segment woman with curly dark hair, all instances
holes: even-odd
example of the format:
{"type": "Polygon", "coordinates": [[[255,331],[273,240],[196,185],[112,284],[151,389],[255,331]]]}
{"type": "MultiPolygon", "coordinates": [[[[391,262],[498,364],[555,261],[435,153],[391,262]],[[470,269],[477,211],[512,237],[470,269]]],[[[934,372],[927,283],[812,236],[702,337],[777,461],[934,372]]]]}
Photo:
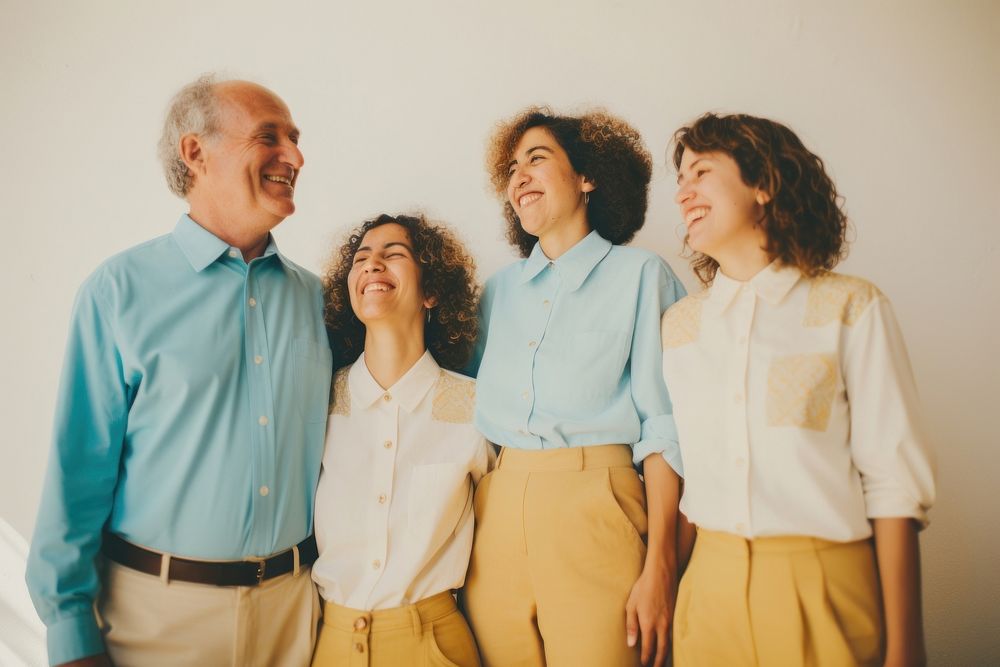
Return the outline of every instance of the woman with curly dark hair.
{"type": "Polygon", "coordinates": [[[476,332],[477,287],[473,260],[452,233],[417,216],[380,216],[355,229],[337,252],[325,276],[325,314],[336,366],[325,451],[316,499],[315,530],[320,553],[312,572],[326,605],[313,665],[343,665],[362,653],[373,667],[418,664],[421,655],[434,664],[479,666],[476,643],[450,592],[464,583],[473,537],[472,489],[490,466],[494,451],[473,426],[475,381],[452,371],[467,363],[476,332]]]}
{"type": "Polygon", "coordinates": [[[673,162],[679,173],[677,194],[696,273],[709,288],[676,303],[663,317],[664,375],[673,392],[686,480],[680,509],[699,531],[680,589],[673,632],[675,665],[916,665],[924,662],[917,532],[923,526],[935,492],[929,448],[919,428],[920,407],[903,340],[887,299],[871,282],[831,272],[844,253],[846,218],[836,189],[822,162],[785,125],[752,116],[706,114],[674,134],[673,162]]]}
{"type": "Polygon", "coordinates": [[[466,590],[466,607],[486,665],[634,665],[651,659],[659,665],[665,658],[675,582],[674,540],[679,460],[670,400],[662,379],[658,327],[662,312],[685,292],[661,258],[640,249],[622,247],[644,223],[652,161],[637,132],[622,120],[601,111],[575,116],[556,116],[546,109],[531,108],[497,127],[486,159],[493,186],[504,201],[508,239],[524,258],[497,273],[487,282],[481,309],[476,424],[487,438],[503,447],[496,470],[485,478],[476,493],[477,533],[466,590]],[[645,489],[633,465],[644,468],[645,489]]]}

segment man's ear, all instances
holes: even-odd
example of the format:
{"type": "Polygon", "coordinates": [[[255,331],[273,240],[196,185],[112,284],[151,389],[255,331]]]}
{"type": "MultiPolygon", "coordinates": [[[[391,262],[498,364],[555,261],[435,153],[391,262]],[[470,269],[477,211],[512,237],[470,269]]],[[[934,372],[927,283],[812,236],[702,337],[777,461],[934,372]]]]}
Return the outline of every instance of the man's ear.
{"type": "Polygon", "coordinates": [[[193,174],[202,174],[205,170],[205,158],[202,140],[197,134],[190,133],[182,136],[179,145],[179,155],[186,165],[189,171],[193,174]]]}

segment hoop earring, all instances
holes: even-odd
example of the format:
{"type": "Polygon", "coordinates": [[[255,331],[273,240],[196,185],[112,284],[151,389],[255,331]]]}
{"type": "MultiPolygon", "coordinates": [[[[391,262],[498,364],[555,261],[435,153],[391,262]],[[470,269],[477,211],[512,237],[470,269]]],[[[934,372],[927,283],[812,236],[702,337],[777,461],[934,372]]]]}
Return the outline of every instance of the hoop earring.
{"type": "Polygon", "coordinates": [[[427,307],[426,312],[426,319],[427,323],[431,323],[431,309],[427,307]]]}

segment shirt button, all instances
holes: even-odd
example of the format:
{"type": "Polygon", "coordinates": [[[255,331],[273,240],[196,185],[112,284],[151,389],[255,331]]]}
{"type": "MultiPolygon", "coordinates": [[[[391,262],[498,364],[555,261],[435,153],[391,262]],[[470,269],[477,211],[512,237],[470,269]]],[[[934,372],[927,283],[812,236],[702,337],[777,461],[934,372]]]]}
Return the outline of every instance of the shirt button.
{"type": "Polygon", "coordinates": [[[383,447],[386,449],[391,449],[393,445],[393,443],[391,440],[387,440],[383,443],[383,447]]]}
{"type": "Polygon", "coordinates": [[[254,363],[258,365],[262,364],[263,358],[261,355],[255,355],[254,359],[254,363]]]}
{"type": "Polygon", "coordinates": [[[354,645],[356,652],[363,653],[364,651],[364,645],[359,642],[354,645]]]}
{"type": "Polygon", "coordinates": [[[256,298],[250,297],[248,301],[248,302],[251,307],[255,307],[257,304],[256,298]]]}
{"type": "Polygon", "coordinates": [[[391,397],[390,393],[387,392],[383,394],[383,400],[387,402],[390,401],[392,397],[391,397]]]}
{"type": "Polygon", "coordinates": [[[528,391],[524,391],[523,393],[522,391],[522,398],[524,399],[528,399],[529,397],[529,393],[528,391]]]}
{"type": "MultiPolygon", "coordinates": [[[[363,617],[359,617],[355,622],[353,626],[355,630],[362,631],[367,627],[367,620],[363,617]]],[[[360,642],[358,645],[361,646],[360,642]]]]}
{"type": "Polygon", "coordinates": [[[239,255],[238,251],[234,249],[230,249],[228,253],[229,257],[234,258],[235,258],[239,255]]]}
{"type": "Polygon", "coordinates": [[[740,468],[744,468],[746,464],[746,459],[742,457],[738,457],[735,462],[737,467],[740,468]]]}
{"type": "Polygon", "coordinates": [[[387,498],[386,494],[380,494],[378,497],[378,502],[379,504],[383,504],[386,502],[387,498]]]}
{"type": "Polygon", "coordinates": [[[739,404],[743,402],[743,394],[738,392],[734,394],[733,399],[734,403],[739,404]]]}
{"type": "Polygon", "coordinates": [[[543,307],[547,308],[550,307],[551,303],[550,300],[547,299],[543,301],[543,307]]]}
{"type": "Polygon", "coordinates": [[[265,485],[260,487],[259,492],[261,496],[265,496],[265,497],[269,495],[269,490],[268,486],[265,485]]]}
{"type": "Polygon", "coordinates": [[[258,420],[258,423],[262,426],[266,426],[269,422],[269,420],[267,416],[260,416],[258,420]]]}
{"type": "Polygon", "coordinates": [[[380,569],[381,565],[381,561],[377,559],[372,562],[373,569],[377,569],[376,570],[380,569]]]}
{"type": "Polygon", "coordinates": [[[528,347],[531,348],[535,347],[537,343],[535,342],[537,341],[531,341],[528,343],[528,347]]]}

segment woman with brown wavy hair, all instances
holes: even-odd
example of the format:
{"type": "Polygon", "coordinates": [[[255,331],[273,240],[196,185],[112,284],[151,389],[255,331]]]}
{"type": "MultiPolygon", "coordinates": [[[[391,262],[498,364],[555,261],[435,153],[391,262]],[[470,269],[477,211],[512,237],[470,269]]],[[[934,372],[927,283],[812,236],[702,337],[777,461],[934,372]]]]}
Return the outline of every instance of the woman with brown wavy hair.
{"type": "Polygon", "coordinates": [[[636,130],[620,119],[601,111],[567,117],[534,107],[499,125],[486,158],[493,186],[504,203],[508,239],[523,257],[487,281],[481,313],[476,424],[487,438],[503,447],[495,470],[484,479],[476,493],[476,538],[466,590],[467,610],[486,665],[634,665],[651,660],[658,665],[665,659],[675,580],[674,523],[676,512],[679,461],[670,400],[662,379],[658,326],[663,310],[685,292],[659,256],[625,245],[644,223],[652,161],[636,130]],[[642,465],[645,487],[633,466],[642,465]]]}
{"type": "Polygon", "coordinates": [[[903,340],[887,299],[871,282],[831,272],[843,255],[847,221],[836,189],[822,162],[784,125],[754,116],[706,114],[674,134],[673,162],[678,172],[677,201],[685,224],[693,268],[708,289],[677,302],[663,317],[664,375],[673,393],[686,480],[680,510],[699,530],[692,557],[680,586],[673,634],[675,665],[916,665],[924,662],[917,532],[923,526],[935,492],[929,448],[919,428],[920,407],[903,340]]]}
{"type": "Polygon", "coordinates": [[[492,449],[472,425],[475,381],[455,372],[467,362],[476,333],[477,288],[474,261],[451,232],[418,216],[380,216],[356,228],[337,252],[325,276],[325,315],[336,367],[325,451],[316,499],[315,530],[320,553],[312,572],[326,605],[313,665],[341,665],[359,659],[366,665],[457,665],[469,667],[479,664],[475,641],[450,592],[463,585],[473,538],[472,489],[491,465],[492,449]]]}

